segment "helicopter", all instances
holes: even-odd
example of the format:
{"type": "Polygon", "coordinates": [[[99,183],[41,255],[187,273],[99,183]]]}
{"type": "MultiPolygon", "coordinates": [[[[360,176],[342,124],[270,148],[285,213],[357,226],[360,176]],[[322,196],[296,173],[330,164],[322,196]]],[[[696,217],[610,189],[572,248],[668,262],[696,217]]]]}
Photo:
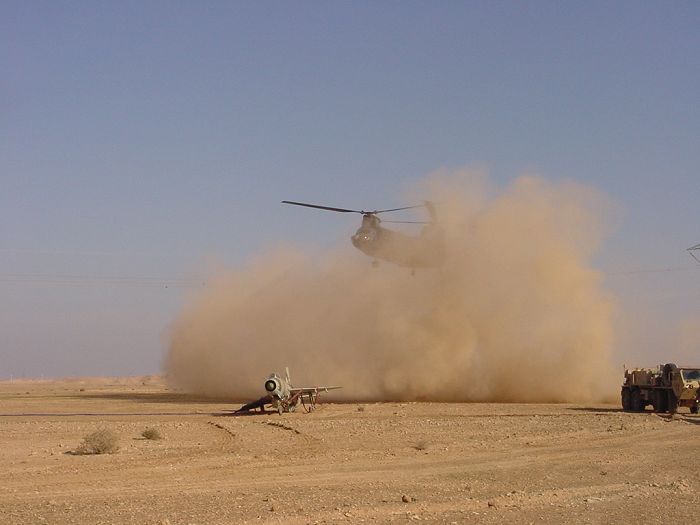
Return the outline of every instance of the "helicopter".
{"type": "Polygon", "coordinates": [[[433,204],[427,200],[421,205],[371,211],[348,209],[286,200],[281,203],[343,213],[357,213],[362,215],[362,224],[351,239],[353,246],[374,259],[372,265],[376,268],[379,259],[404,267],[411,268],[413,272],[418,268],[433,268],[441,266],[444,256],[444,250],[440,228],[435,223],[435,209],[433,204]],[[382,221],[378,215],[385,213],[411,209],[424,208],[430,213],[431,221],[382,221]],[[389,223],[426,224],[420,235],[415,236],[381,227],[381,222],[389,223]]]}

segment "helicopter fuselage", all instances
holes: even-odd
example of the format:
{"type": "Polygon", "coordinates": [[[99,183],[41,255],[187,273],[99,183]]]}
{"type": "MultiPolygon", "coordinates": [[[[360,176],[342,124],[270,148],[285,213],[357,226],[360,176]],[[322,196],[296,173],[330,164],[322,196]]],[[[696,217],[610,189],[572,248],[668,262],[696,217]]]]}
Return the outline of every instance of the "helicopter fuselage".
{"type": "Polygon", "coordinates": [[[429,268],[438,266],[443,262],[442,245],[434,232],[430,234],[427,227],[420,236],[413,236],[381,227],[380,222],[374,215],[365,215],[361,226],[352,237],[352,244],[358,249],[369,256],[387,261],[407,268],[429,268]]]}

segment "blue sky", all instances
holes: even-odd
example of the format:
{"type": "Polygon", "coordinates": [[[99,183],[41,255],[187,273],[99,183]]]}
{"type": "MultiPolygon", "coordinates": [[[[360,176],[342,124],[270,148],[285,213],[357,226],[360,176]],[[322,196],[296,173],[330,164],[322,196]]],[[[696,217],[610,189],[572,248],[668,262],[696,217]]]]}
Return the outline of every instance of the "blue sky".
{"type": "Polygon", "coordinates": [[[194,285],[189,279],[215,260],[233,266],[280,238],[319,248],[339,243],[357,226],[345,216],[319,217],[278,205],[282,198],[368,208],[399,206],[403,189],[439,167],[485,166],[500,185],[527,171],[555,180],[567,178],[598,188],[615,202],[620,216],[596,263],[625,310],[629,306],[645,327],[621,335],[622,354],[662,360],[674,343],[678,324],[700,323],[700,277],[684,249],[700,241],[700,103],[700,5],[695,2],[161,2],[3,2],[0,8],[0,375],[132,374],[159,371],[165,345],[164,334],[194,285]],[[680,267],[678,271],[631,274],[627,271],[680,267]]]}

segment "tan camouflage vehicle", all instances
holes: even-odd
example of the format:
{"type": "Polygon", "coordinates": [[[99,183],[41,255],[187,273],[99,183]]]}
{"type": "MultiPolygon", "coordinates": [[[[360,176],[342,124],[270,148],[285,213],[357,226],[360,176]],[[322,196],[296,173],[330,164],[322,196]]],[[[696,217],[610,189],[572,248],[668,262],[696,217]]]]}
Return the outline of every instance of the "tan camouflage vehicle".
{"type": "Polygon", "coordinates": [[[645,410],[648,405],[652,406],[655,412],[665,413],[663,412],[675,413],[679,407],[688,407],[692,413],[697,414],[700,403],[700,367],[678,367],[672,363],[663,365],[659,365],[656,369],[642,368],[626,369],[621,392],[622,407],[624,411],[640,412],[645,410]]]}

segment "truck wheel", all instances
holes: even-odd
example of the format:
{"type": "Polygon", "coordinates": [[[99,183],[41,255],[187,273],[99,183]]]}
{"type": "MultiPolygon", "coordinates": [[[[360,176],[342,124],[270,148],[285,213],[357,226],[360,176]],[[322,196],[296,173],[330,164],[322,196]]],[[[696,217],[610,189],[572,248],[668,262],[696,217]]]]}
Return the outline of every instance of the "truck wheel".
{"type": "Polygon", "coordinates": [[[661,397],[658,390],[654,390],[653,392],[652,390],[652,404],[654,412],[659,413],[659,412],[663,412],[662,407],[662,402],[661,397]]]}
{"type": "Polygon", "coordinates": [[[631,397],[629,388],[623,388],[621,394],[621,402],[623,411],[628,412],[631,410],[631,397]]]}
{"type": "Polygon", "coordinates": [[[668,408],[667,395],[666,391],[662,390],[654,390],[654,408],[655,412],[659,413],[663,413],[667,412],[668,408]]]}
{"type": "Polygon", "coordinates": [[[678,400],[673,392],[674,391],[668,391],[668,398],[667,396],[668,404],[668,412],[673,415],[677,412],[678,404],[678,400]]]}
{"type": "Polygon", "coordinates": [[[634,412],[641,412],[645,410],[645,405],[642,399],[641,395],[641,391],[637,388],[632,391],[631,396],[631,410],[634,412]]]}
{"type": "Polygon", "coordinates": [[[691,406],[690,410],[692,414],[698,414],[699,412],[699,406],[697,402],[692,406],[691,406]]]}

